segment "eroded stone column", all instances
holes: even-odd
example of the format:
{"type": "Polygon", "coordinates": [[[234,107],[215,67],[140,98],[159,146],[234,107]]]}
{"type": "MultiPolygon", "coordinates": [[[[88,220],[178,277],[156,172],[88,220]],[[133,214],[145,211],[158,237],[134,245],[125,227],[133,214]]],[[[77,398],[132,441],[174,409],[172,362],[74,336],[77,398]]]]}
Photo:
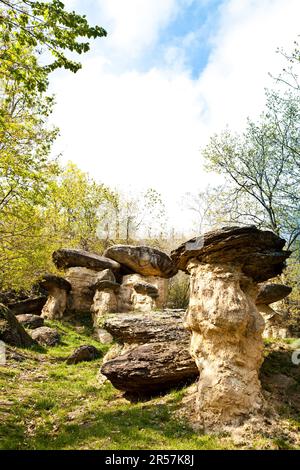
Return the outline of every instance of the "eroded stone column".
{"type": "Polygon", "coordinates": [[[48,298],[42,310],[41,314],[42,318],[51,319],[60,319],[64,316],[67,306],[68,300],[68,296],[71,289],[71,285],[68,281],[61,277],[53,275],[45,275],[43,279],[40,282],[41,287],[42,287],[48,291],[48,298]]]}
{"type": "Polygon", "coordinates": [[[253,281],[241,272],[241,267],[230,264],[204,264],[196,260],[191,260],[188,264],[187,268],[191,275],[190,305],[185,320],[185,324],[192,332],[190,352],[197,364],[200,375],[197,403],[197,411],[205,427],[221,423],[231,423],[259,408],[262,404],[258,374],[263,358],[262,354],[263,348],[262,332],[264,328],[264,322],[257,310],[255,304],[257,289],[253,281]]]}
{"type": "Polygon", "coordinates": [[[263,359],[263,345],[262,334],[264,327],[264,321],[255,304],[258,290],[256,285],[280,274],[285,266],[285,260],[291,253],[282,249],[286,242],[270,231],[262,231],[254,227],[224,227],[187,241],[172,252],[171,256],[177,268],[191,274],[190,301],[184,324],[192,333],[190,351],[197,364],[200,374],[195,414],[206,430],[221,430],[229,425],[239,425],[252,414],[257,412],[262,404],[261,388],[259,380],[259,369],[263,359]]]}

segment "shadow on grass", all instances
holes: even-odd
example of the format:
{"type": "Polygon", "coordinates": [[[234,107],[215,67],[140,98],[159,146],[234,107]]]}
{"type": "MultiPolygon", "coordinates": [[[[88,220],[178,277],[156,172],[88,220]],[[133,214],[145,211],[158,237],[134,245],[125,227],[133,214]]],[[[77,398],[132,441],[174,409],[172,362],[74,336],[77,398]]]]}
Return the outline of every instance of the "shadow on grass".
{"type": "Polygon", "coordinates": [[[26,440],[26,448],[35,449],[58,449],[69,448],[73,449],[82,448],[107,449],[146,449],[177,448],[186,449],[217,448],[218,445],[214,437],[197,435],[180,420],[172,418],[170,407],[166,405],[151,405],[141,407],[132,407],[125,409],[101,410],[95,410],[91,413],[87,413],[80,418],[80,423],[74,424],[70,423],[61,425],[55,436],[51,437],[42,429],[38,431],[34,437],[26,440]]]}
{"type": "Polygon", "coordinates": [[[294,420],[300,423],[300,365],[293,364],[292,359],[292,350],[280,349],[275,351],[270,352],[265,359],[261,369],[260,378],[263,389],[264,389],[271,393],[272,399],[276,406],[277,410],[282,417],[285,418],[294,420]]]}

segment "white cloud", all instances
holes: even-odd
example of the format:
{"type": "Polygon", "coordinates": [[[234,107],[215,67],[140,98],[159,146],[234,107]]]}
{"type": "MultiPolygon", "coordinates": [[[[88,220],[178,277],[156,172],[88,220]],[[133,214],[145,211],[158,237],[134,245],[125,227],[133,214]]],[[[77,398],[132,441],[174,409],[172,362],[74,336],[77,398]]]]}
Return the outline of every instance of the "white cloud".
{"type": "Polygon", "coordinates": [[[98,0],[101,11],[102,20],[104,24],[108,23],[113,25],[110,34],[110,43],[112,47],[127,54],[131,57],[137,57],[144,49],[149,47],[158,40],[159,32],[170,20],[177,12],[178,0],[131,0],[127,1],[121,0],[98,0]]]}
{"type": "Polygon", "coordinates": [[[124,54],[135,57],[157,42],[160,31],[177,12],[181,2],[177,0],[98,0],[103,15],[108,19],[113,27],[105,55],[84,59],[84,69],[74,76],[69,74],[57,75],[53,82],[53,88],[57,95],[57,105],[54,120],[61,129],[62,136],[55,149],[64,151],[64,160],[71,159],[97,179],[107,184],[140,189],[151,186],[163,192],[168,202],[172,220],[177,226],[184,228],[189,216],[180,214],[178,202],[182,193],[204,188],[210,179],[201,170],[200,147],[206,143],[210,134],[221,129],[227,124],[240,129],[246,116],[259,113],[264,103],[264,87],[271,83],[267,73],[280,71],[280,58],[275,52],[276,48],[282,46],[289,50],[299,31],[300,0],[227,0],[221,6],[217,33],[212,39],[212,49],[208,64],[197,80],[191,79],[182,50],[175,48],[166,49],[165,64],[142,73],[133,67],[118,71],[106,65],[111,59],[109,47],[115,50],[114,60],[123,61],[124,54]]]}

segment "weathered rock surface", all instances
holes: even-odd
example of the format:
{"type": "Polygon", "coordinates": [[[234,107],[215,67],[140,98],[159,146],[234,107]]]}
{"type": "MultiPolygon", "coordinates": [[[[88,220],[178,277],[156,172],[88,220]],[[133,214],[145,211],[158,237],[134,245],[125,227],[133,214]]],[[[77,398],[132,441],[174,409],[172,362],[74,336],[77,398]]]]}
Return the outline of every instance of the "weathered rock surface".
{"type": "Polygon", "coordinates": [[[113,384],[118,389],[135,394],[147,394],[164,390],[195,378],[198,374],[197,367],[189,352],[190,333],[184,328],[181,315],[177,313],[171,314],[166,314],[162,312],[150,312],[152,313],[118,314],[108,316],[104,323],[104,328],[119,342],[124,344],[123,350],[120,350],[120,346],[106,356],[101,371],[113,384]]]}
{"type": "Polygon", "coordinates": [[[252,227],[226,227],[217,231],[211,232],[185,243],[171,254],[179,269],[185,270],[191,274],[189,306],[184,325],[192,332],[190,351],[198,367],[200,375],[196,407],[197,416],[205,429],[222,429],[222,425],[237,425],[262,407],[261,388],[259,378],[259,369],[262,363],[264,321],[255,304],[258,289],[257,282],[264,281],[281,273],[286,259],[290,253],[282,250],[285,242],[271,232],[264,232],[252,227]]]}
{"type": "Polygon", "coordinates": [[[66,361],[68,365],[75,364],[76,364],[80,362],[87,362],[92,361],[100,357],[100,353],[96,347],[89,345],[84,345],[75,349],[75,351],[69,357],[66,361]]]}
{"type": "Polygon", "coordinates": [[[290,252],[282,250],[286,242],[270,231],[262,231],[253,226],[251,227],[224,227],[218,230],[208,232],[201,236],[192,239],[184,243],[171,253],[171,257],[178,269],[186,271],[189,260],[194,258],[203,263],[211,263],[224,264],[229,263],[239,265],[243,273],[257,282],[263,282],[280,274],[285,266],[285,260],[290,256],[290,252]]]}
{"type": "Polygon", "coordinates": [[[35,329],[44,325],[44,320],[41,316],[30,314],[20,314],[22,315],[17,315],[16,317],[19,323],[25,328],[31,329],[35,329]]]}
{"type": "Polygon", "coordinates": [[[112,259],[132,270],[134,272],[146,276],[157,276],[165,278],[169,278],[175,275],[177,271],[173,262],[167,254],[157,249],[150,247],[144,246],[116,245],[109,248],[104,252],[104,256],[112,259]]]}
{"type": "Polygon", "coordinates": [[[42,310],[41,317],[49,319],[60,319],[63,317],[67,307],[68,295],[71,289],[71,284],[65,279],[59,276],[47,274],[39,282],[40,286],[48,291],[48,297],[47,301],[42,310]]]}
{"type": "MultiPolygon", "coordinates": [[[[101,281],[98,283],[96,283],[96,291],[93,299],[93,303],[91,309],[92,314],[93,318],[94,327],[98,328],[101,323],[103,317],[108,313],[117,312],[118,310],[118,301],[117,294],[119,291],[120,285],[114,282],[110,281],[101,281]]],[[[101,336],[103,337],[103,334],[98,338],[101,342],[101,336]]]]}
{"type": "Polygon", "coordinates": [[[60,340],[60,336],[57,330],[53,328],[43,326],[31,331],[30,334],[32,338],[33,339],[39,344],[43,346],[54,346],[58,344],[60,340]]]}
{"type": "Polygon", "coordinates": [[[198,370],[188,351],[188,343],[183,344],[175,342],[168,343],[160,342],[144,344],[140,345],[121,355],[107,362],[102,366],[101,371],[112,383],[117,389],[136,394],[148,394],[168,389],[197,377],[198,370]]]}
{"type": "Polygon", "coordinates": [[[95,285],[98,279],[103,279],[103,274],[95,270],[90,269],[82,267],[75,267],[67,269],[65,274],[66,278],[72,286],[72,290],[69,296],[68,305],[68,310],[78,313],[82,313],[89,312],[93,303],[93,299],[95,292],[95,285]]]}
{"type": "Polygon", "coordinates": [[[258,294],[256,300],[256,304],[263,304],[268,305],[272,303],[274,303],[286,297],[292,292],[292,288],[288,286],[281,284],[266,284],[259,286],[258,294]]]}
{"type": "Polygon", "coordinates": [[[134,289],[137,293],[147,295],[153,298],[155,298],[159,297],[159,292],[157,287],[151,284],[144,282],[137,282],[133,284],[133,287],[134,289]]]}
{"type": "Polygon", "coordinates": [[[47,296],[39,296],[41,297],[37,297],[24,300],[21,301],[8,304],[8,308],[16,315],[25,314],[31,314],[40,315],[43,308],[47,300],[47,296]]]}
{"type": "Polygon", "coordinates": [[[102,326],[118,341],[128,344],[158,342],[163,342],[167,343],[168,341],[185,342],[188,346],[191,335],[184,326],[183,323],[182,315],[178,313],[169,314],[164,312],[152,312],[148,313],[139,313],[121,314],[119,313],[107,316],[102,326]]]}
{"type": "Polygon", "coordinates": [[[0,340],[4,342],[9,345],[19,347],[29,347],[35,344],[33,340],[25,330],[23,326],[19,323],[15,316],[7,307],[0,303],[0,340]]]}
{"type": "Polygon", "coordinates": [[[156,309],[162,309],[165,305],[167,301],[168,280],[160,277],[150,276],[145,277],[138,274],[125,275],[118,294],[118,311],[121,312],[138,311],[143,312],[152,311],[156,309]],[[139,293],[136,289],[136,285],[145,285],[145,284],[149,285],[148,290],[144,289],[142,293],[138,287],[139,293]],[[151,285],[151,295],[148,293],[151,285]]]}
{"type": "Polygon", "coordinates": [[[278,312],[274,310],[268,305],[262,304],[258,304],[257,309],[263,318],[265,323],[265,327],[263,333],[263,338],[288,338],[288,329],[284,325],[283,319],[282,315],[278,312]]]}
{"type": "Polygon", "coordinates": [[[75,267],[82,267],[98,271],[109,269],[116,272],[120,270],[120,264],[113,260],[100,255],[82,250],[76,249],[61,249],[53,252],[53,261],[57,268],[61,269],[65,269],[75,267]]]}

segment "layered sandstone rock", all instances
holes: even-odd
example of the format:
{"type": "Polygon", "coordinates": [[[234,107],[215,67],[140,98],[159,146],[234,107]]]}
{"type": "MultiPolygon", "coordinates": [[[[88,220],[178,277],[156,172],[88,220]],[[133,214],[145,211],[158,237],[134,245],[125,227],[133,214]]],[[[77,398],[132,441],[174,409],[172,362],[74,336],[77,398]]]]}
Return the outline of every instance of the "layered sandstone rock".
{"type": "Polygon", "coordinates": [[[259,286],[258,293],[256,300],[256,304],[263,304],[268,305],[279,301],[288,296],[292,292],[292,288],[288,286],[281,284],[263,284],[259,286]]]}
{"type": "Polygon", "coordinates": [[[275,308],[269,306],[281,300],[290,294],[292,290],[292,288],[288,286],[280,284],[264,284],[259,286],[259,289],[256,301],[257,308],[265,322],[265,328],[263,334],[263,338],[286,338],[288,335],[288,330],[284,324],[284,315],[275,308]]]}
{"type": "Polygon", "coordinates": [[[118,342],[123,344],[123,348],[118,347],[105,358],[100,372],[109,379],[116,388],[137,395],[159,392],[192,380],[198,376],[198,369],[189,352],[190,333],[183,326],[182,316],[178,313],[149,312],[145,313],[116,314],[108,316],[104,323],[104,327],[118,342]]]}
{"type": "Polygon", "coordinates": [[[118,297],[118,311],[123,312],[135,311],[148,312],[157,309],[162,309],[166,303],[167,297],[168,280],[163,278],[152,276],[142,276],[138,274],[133,274],[124,276],[120,289],[118,297]]]}
{"type": "Polygon", "coordinates": [[[157,249],[151,247],[145,246],[116,245],[109,248],[104,252],[104,256],[116,261],[134,272],[143,276],[157,276],[165,278],[169,278],[175,275],[177,271],[173,262],[167,254],[157,249]]]}
{"type": "Polygon", "coordinates": [[[106,258],[97,254],[77,249],[61,249],[53,252],[53,261],[58,269],[66,269],[74,267],[81,267],[86,268],[97,271],[101,271],[106,269],[110,269],[115,272],[120,271],[120,264],[114,260],[106,258]]]}
{"type": "Polygon", "coordinates": [[[79,314],[89,312],[92,306],[95,292],[95,288],[94,287],[97,281],[103,279],[103,275],[102,272],[83,267],[74,267],[66,270],[65,272],[66,280],[71,284],[71,290],[68,301],[68,310],[79,314]]]}
{"type": "Polygon", "coordinates": [[[120,288],[119,284],[113,281],[109,280],[101,280],[94,285],[95,293],[91,310],[93,316],[94,326],[96,327],[101,323],[101,319],[108,313],[118,312],[118,300],[117,296],[120,288]]]}
{"type": "Polygon", "coordinates": [[[256,307],[255,303],[258,291],[257,282],[262,282],[281,273],[289,253],[282,250],[285,242],[271,232],[264,232],[252,227],[226,227],[186,242],[170,255],[179,269],[189,272],[191,276],[190,289],[190,302],[185,321],[186,327],[192,331],[190,351],[197,364],[200,375],[196,407],[199,419],[205,428],[211,428],[229,424],[237,424],[252,413],[260,409],[262,403],[261,390],[258,374],[263,358],[262,354],[263,346],[262,334],[264,327],[264,322],[256,307]]]}
{"type": "Polygon", "coordinates": [[[71,285],[68,281],[61,277],[50,274],[44,276],[40,282],[40,286],[48,291],[48,298],[42,310],[41,317],[49,319],[60,319],[64,316],[67,306],[68,299],[68,295],[71,289],[71,285]]]}

